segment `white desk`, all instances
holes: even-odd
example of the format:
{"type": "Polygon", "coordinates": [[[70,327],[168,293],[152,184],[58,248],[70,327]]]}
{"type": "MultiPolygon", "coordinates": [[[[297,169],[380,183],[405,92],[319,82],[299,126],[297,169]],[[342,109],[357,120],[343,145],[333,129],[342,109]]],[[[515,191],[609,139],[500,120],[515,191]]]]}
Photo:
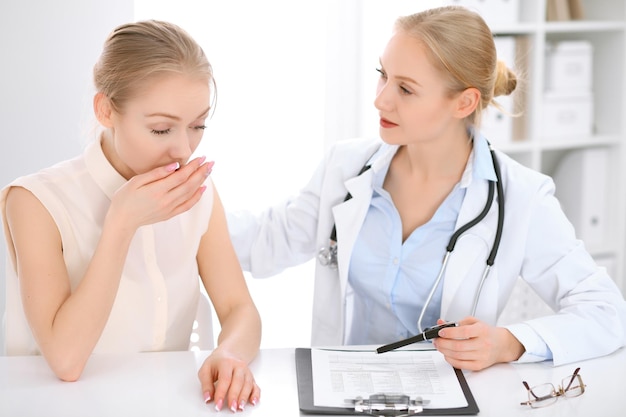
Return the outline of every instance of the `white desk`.
{"type": "MultiPolygon", "coordinates": [[[[80,380],[73,383],[62,382],[53,375],[42,357],[0,357],[0,417],[10,417],[134,416],[167,417],[217,415],[212,404],[204,405],[196,372],[208,352],[165,352],[122,355],[93,355],[80,380]]],[[[626,348],[610,356],[560,367],[552,367],[550,363],[510,365],[501,364],[480,372],[466,372],[466,378],[480,409],[479,417],[550,416],[623,417],[626,411],[626,348]],[[559,398],[556,404],[543,409],[532,409],[518,404],[527,397],[521,381],[526,380],[532,385],[548,382],[557,384],[574,370],[576,366],[580,366],[583,380],[587,386],[586,392],[578,398],[559,398]]],[[[299,416],[295,367],[295,354],[293,349],[262,350],[251,366],[262,391],[261,402],[256,406],[248,405],[241,416],[299,416]]],[[[220,415],[233,414],[228,410],[223,410],[220,415]]]]}

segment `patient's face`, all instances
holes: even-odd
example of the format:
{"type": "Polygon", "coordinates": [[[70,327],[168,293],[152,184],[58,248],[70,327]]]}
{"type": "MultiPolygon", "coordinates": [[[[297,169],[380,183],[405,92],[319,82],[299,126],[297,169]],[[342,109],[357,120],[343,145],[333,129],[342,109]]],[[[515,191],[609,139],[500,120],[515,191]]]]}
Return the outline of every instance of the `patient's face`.
{"type": "Polygon", "coordinates": [[[177,161],[181,166],[187,163],[192,154],[198,146],[203,136],[205,121],[209,114],[211,97],[209,84],[206,80],[177,74],[164,76],[155,79],[142,89],[140,94],[125,103],[123,113],[115,113],[112,117],[114,138],[113,155],[106,155],[114,166],[127,180],[131,177],[177,161]]]}

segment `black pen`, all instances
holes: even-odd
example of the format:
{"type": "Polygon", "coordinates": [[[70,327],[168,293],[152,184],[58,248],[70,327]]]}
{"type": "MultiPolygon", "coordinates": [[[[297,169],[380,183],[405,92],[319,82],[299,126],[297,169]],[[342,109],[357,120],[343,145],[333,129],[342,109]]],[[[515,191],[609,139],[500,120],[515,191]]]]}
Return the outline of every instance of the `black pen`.
{"type": "Polygon", "coordinates": [[[442,329],[448,327],[455,327],[459,324],[455,322],[448,322],[440,325],[435,326],[425,329],[424,332],[412,337],[406,339],[382,346],[376,349],[376,352],[380,354],[386,352],[411,344],[423,341],[432,339],[438,337],[438,332],[442,329]]]}

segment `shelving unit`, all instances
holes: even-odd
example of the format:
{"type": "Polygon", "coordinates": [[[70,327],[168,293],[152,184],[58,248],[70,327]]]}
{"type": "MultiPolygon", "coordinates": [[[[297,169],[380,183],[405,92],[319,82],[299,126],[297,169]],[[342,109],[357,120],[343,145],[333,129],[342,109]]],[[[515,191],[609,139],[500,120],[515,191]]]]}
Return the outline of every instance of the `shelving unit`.
{"type": "Polygon", "coordinates": [[[610,261],[610,273],[622,290],[626,291],[626,281],[623,276],[625,270],[626,232],[626,146],[626,71],[624,62],[626,57],[626,0],[588,0],[582,2],[585,15],[583,20],[559,21],[546,21],[547,0],[525,0],[519,2],[519,22],[500,26],[496,24],[491,25],[494,36],[505,36],[526,37],[528,48],[525,89],[526,97],[522,116],[518,122],[524,125],[526,134],[511,142],[495,143],[497,147],[525,165],[549,175],[554,175],[556,168],[568,152],[584,149],[603,148],[609,150],[607,195],[605,203],[608,208],[606,223],[606,237],[601,244],[587,245],[588,249],[600,264],[610,261]],[[544,133],[540,122],[544,109],[543,95],[545,88],[545,50],[549,42],[583,40],[590,42],[593,48],[592,80],[593,84],[593,131],[591,135],[572,137],[550,137],[544,133]]]}

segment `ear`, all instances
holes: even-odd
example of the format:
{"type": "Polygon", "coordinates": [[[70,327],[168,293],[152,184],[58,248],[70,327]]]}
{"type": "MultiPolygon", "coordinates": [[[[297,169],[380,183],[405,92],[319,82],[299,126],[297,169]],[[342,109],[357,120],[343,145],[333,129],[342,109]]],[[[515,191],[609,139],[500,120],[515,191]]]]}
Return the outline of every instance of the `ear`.
{"type": "Polygon", "coordinates": [[[481,95],[478,89],[471,87],[461,92],[457,98],[457,102],[456,113],[457,117],[462,119],[472,114],[480,103],[481,95]]]}
{"type": "Polygon", "coordinates": [[[113,110],[109,99],[103,92],[99,92],[95,94],[93,101],[93,107],[95,115],[99,123],[103,126],[107,128],[111,128],[113,126],[112,117],[113,110]]]}

